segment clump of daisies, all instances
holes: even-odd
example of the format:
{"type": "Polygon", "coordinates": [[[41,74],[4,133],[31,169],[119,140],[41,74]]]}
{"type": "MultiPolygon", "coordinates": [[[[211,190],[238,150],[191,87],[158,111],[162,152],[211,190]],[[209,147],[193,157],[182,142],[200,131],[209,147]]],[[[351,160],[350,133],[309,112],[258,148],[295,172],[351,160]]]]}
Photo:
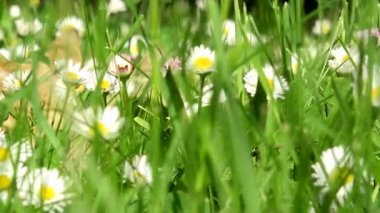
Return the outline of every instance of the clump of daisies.
{"type": "MultiPolygon", "coordinates": [[[[269,92],[271,92],[275,100],[276,99],[284,99],[285,97],[285,93],[289,90],[289,86],[288,83],[284,77],[276,74],[272,66],[268,64],[264,66],[263,70],[267,83],[269,87],[269,92]]],[[[252,97],[256,94],[258,78],[258,71],[255,69],[253,69],[248,72],[247,72],[243,78],[244,84],[244,86],[246,90],[250,95],[252,97]]],[[[268,93],[268,100],[270,95],[268,93]]]]}
{"type": "Polygon", "coordinates": [[[187,67],[191,70],[198,74],[207,74],[215,71],[216,61],[215,56],[215,52],[213,51],[209,48],[202,45],[195,47],[192,49],[188,60],[187,67]]]}
{"type": "Polygon", "coordinates": [[[151,184],[153,180],[152,174],[152,170],[147,157],[146,155],[138,155],[133,158],[132,163],[128,161],[126,161],[124,165],[123,176],[124,182],[129,181],[134,184],[138,184],[140,185],[147,184],[151,184]]]}
{"type": "Polygon", "coordinates": [[[33,152],[30,142],[26,140],[22,140],[10,145],[10,143],[6,138],[4,133],[0,128],[0,201],[7,202],[9,198],[9,193],[13,185],[16,184],[13,180],[17,179],[25,174],[26,168],[24,164],[28,158],[32,156],[33,152]]]}
{"type": "Polygon", "coordinates": [[[61,60],[56,62],[55,63],[55,67],[57,71],[58,75],[58,79],[56,80],[55,89],[55,96],[62,100],[67,99],[72,100],[75,96],[81,94],[85,89],[86,72],[82,71],[81,64],[72,60],[61,60]]]}
{"type": "Polygon", "coordinates": [[[30,81],[31,75],[31,71],[29,70],[19,70],[8,74],[2,81],[0,85],[2,86],[2,90],[5,94],[9,94],[18,91],[27,85],[30,81]]]}
{"type": "Polygon", "coordinates": [[[331,56],[333,58],[329,60],[328,63],[331,69],[336,70],[337,73],[343,74],[347,74],[352,73],[356,70],[356,66],[360,65],[359,64],[359,55],[358,51],[354,48],[345,49],[345,48],[341,46],[335,48],[331,50],[331,56]]]}
{"type": "Polygon", "coordinates": [[[19,19],[15,20],[15,24],[17,33],[21,36],[25,36],[37,34],[42,28],[42,23],[37,19],[31,20],[33,21],[26,20],[23,18],[17,18],[19,19]]]}
{"type": "Polygon", "coordinates": [[[312,176],[315,180],[314,185],[321,188],[321,196],[324,197],[328,193],[335,193],[336,199],[340,204],[343,204],[345,199],[351,191],[353,186],[354,179],[354,175],[352,171],[352,164],[353,164],[351,156],[342,146],[337,146],[323,151],[321,156],[320,161],[312,165],[313,172],[312,176]]]}
{"type": "Polygon", "coordinates": [[[69,16],[58,22],[57,26],[57,30],[56,35],[58,37],[68,32],[76,32],[81,38],[83,35],[85,30],[83,21],[77,17],[73,16],[69,16]]]}
{"type": "Polygon", "coordinates": [[[30,171],[23,176],[24,177],[18,179],[18,193],[23,205],[28,206],[30,205],[36,208],[41,208],[45,211],[50,212],[63,212],[65,206],[71,202],[72,195],[68,190],[71,184],[69,178],[61,175],[57,169],[38,168],[30,171]]]}
{"type": "Polygon", "coordinates": [[[74,131],[92,141],[98,135],[107,140],[111,140],[116,138],[119,134],[120,129],[123,127],[124,122],[124,118],[120,117],[120,113],[119,109],[115,106],[108,106],[103,110],[99,108],[97,109],[90,107],[83,110],[75,112],[73,116],[74,118],[73,131],[74,131]]]}

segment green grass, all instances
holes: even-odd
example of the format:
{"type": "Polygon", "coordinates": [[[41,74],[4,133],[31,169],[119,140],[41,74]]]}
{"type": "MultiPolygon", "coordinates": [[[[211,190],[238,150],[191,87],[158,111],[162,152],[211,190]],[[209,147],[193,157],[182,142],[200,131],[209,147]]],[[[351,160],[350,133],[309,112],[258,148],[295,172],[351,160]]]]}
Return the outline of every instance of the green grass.
{"type": "MultiPolygon", "coordinates": [[[[24,137],[35,142],[33,155],[27,162],[27,168],[58,168],[61,174],[70,177],[72,184],[68,190],[73,194],[72,202],[64,209],[68,212],[299,212],[308,212],[312,206],[317,212],[328,212],[335,199],[334,192],[322,198],[319,187],[314,186],[311,165],[319,161],[322,151],[340,144],[349,150],[354,160],[351,170],[355,177],[353,188],[343,205],[338,206],[338,212],[379,212],[380,206],[377,183],[380,178],[380,123],[378,119],[379,108],[371,105],[372,73],[379,72],[379,49],[376,38],[371,37],[368,42],[359,42],[353,37],[356,31],[379,27],[380,7],[376,0],[353,0],[348,2],[337,0],[319,1],[319,8],[307,15],[302,8],[308,1],[292,0],[285,4],[276,1],[258,0],[255,8],[248,10],[239,0],[207,1],[206,11],[188,6],[186,2],[170,0],[126,1],[127,12],[107,16],[106,2],[101,0],[94,5],[84,0],[70,2],[64,1],[45,1],[41,6],[31,7],[28,1],[15,1],[21,5],[23,17],[39,17],[44,27],[38,34],[27,37],[18,36],[8,11],[13,0],[0,2],[0,28],[6,35],[0,47],[8,48],[21,43],[39,44],[40,50],[25,58],[11,60],[20,63],[30,63],[32,67],[31,83],[21,90],[6,96],[0,103],[0,119],[5,120],[8,113],[15,118],[17,125],[6,133],[11,145],[24,137]],[[104,98],[99,89],[77,96],[78,105],[72,108],[64,104],[60,129],[51,126],[37,91],[41,80],[36,77],[39,64],[54,65],[46,55],[53,45],[57,21],[69,15],[80,17],[85,23],[85,34],[80,43],[82,62],[95,58],[98,76],[104,75],[111,57],[116,53],[124,53],[128,51],[125,45],[133,35],[142,35],[148,44],[142,48],[142,58],[150,61],[150,67],[145,71],[141,61],[134,61],[136,66],[127,83],[139,74],[149,82],[140,91],[138,96],[127,95],[125,91],[116,94],[113,101],[104,98]],[[216,72],[206,76],[206,82],[214,85],[211,103],[189,118],[185,112],[185,102],[198,103],[200,80],[185,64],[179,71],[162,75],[162,66],[169,57],[178,56],[183,62],[188,59],[191,48],[201,44],[210,47],[216,54],[216,72]],[[97,136],[92,142],[72,132],[72,111],[90,107],[104,107],[111,104],[118,106],[125,121],[118,137],[108,142],[97,136]],[[328,66],[331,49],[340,45],[346,48],[358,47],[364,65],[358,64],[354,74],[342,76],[328,66]],[[146,154],[153,171],[153,184],[139,185],[123,182],[123,167],[126,160],[131,161],[137,154],[146,154]],[[270,86],[261,67],[272,63],[277,74],[286,77],[290,87],[283,100],[275,100],[270,91],[270,86]],[[259,82],[257,94],[252,98],[245,90],[243,79],[245,72],[253,68],[258,68],[259,82]],[[236,45],[228,46],[221,39],[223,22],[227,18],[236,22],[236,45]],[[332,28],[329,34],[321,36],[312,35],[311,31],[314,21],[323,18],[331,20],[332,28]],[[291,53],[298,55],[301,65],[296,75],[291,70],[291,53]],[[247,40],[245,32],[253,32],[259,41],[253,47],[247,40]],[[369,81],[355,76],[362,73],[365,66],[369,67],[369,81]],[[127,24],[130,30],[125,34],[120,30],[121,24],[127,24]],[[223,92],[228,100],[219,104],[218,97],[223,92]],[[212,34],[208,33],[209,23],[213,26],[212,34]],[[368,56],[368,63],[364,64],[364,56],[368,56]],[[317,49],[314,56],[311,48],[317,49]]],[[[0,204],[0,212],[38,212],[42,209],[22,205],[17,195],[17,187],[12,185],[10,191],[14,198],[0,204]]],[[[0,69],[7,66],[0,61],[0,69]]],[[[51,103],[51,109],[58,103],[51,103]]]]}

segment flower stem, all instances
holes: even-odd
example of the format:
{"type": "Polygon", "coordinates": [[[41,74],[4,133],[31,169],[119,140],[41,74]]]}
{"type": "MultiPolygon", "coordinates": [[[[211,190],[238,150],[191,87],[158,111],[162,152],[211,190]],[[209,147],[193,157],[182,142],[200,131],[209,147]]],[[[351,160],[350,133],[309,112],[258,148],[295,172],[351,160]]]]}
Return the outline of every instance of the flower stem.
{"type": "Polygon", "coordinates": [[[201,82],[200,83],[199,99],[198,100],[198,112],[199,114],[202,106],[203,90],[205,80],[206,76],[206,74],[201,74],[200,77],[201,82]]]}

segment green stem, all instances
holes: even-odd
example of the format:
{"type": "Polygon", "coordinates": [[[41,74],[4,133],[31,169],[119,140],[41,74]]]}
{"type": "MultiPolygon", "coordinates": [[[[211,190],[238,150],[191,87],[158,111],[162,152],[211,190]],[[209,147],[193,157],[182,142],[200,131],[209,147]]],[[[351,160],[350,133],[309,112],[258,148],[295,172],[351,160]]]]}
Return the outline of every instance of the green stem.
{"type": "Polygon", "coordinates": [[[202,105],[203,91],[203,90],[205,79],[207,75],[208,74],[201,74],[200,77],[201,82],[200,83],[200,89],[199,93],[198,106],[198,113],[200,113],[202,105]]]}

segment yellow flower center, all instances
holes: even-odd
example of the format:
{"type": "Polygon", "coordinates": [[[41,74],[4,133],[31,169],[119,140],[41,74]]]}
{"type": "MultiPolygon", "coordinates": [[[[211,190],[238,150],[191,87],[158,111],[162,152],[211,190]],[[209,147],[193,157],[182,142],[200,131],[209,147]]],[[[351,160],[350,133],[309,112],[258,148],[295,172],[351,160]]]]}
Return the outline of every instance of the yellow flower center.
{"type": "Polygon", "coordinates": [[[273,79],[267,79],[267,80],[269,87],[269,88],[272,92],[274,88],[274,83],[273,79]]]}
{"type": "Polygon", "coordinates": [[[75,93],[78,94],[82,93],[85,89],[84,85],[79,83],[79,85],[78,83],[75,87],[75,93]]]}
{"type": "Polygon", "coordinates": [[[11,179],[6,175],[0,175],[0,191],[3,190],[8,189],[10,187],[11,183],[11,179]]]}
{"type": "Polygon", "coordinates": [[[349,168],[345,167],[341,168],[337,167],[336,168],[335,167],[331,173],[329,178],[332,183],[336,183],[341,181],[342,183],[342,185],[347,185],[352,184],[354,180],[354,176],[350,170],[349,168]]]}
{"type": "Polygon", "coordinates": [[[44,201],[48,201],[55,197],[56,193],[53,187],[49,186],[42,186],[39,193],[40,199],[44,201]]]}
{"type": "Polygon", "coordinates": [[[297,72],[299,68],[299,66],[298,62],[294,62],[296,63],[292,63],[292,69],[294,73],[298,73],[297,72]]]}
{"type": "Polygon", "coordinates": [[[104,137],[109,133],[109,131],[107,127],[106,126],[105,124],[100,121],[97,121],[96,124],[96,128],[100,135],[104,137]]]}
{"type": "Polygon", "coordinates": [[[62,28],[62,31],[67,32],[72,31],[76,31],[76,29],[75,25],[74,25],[70,23],[67,23],[69,24],[65,24],[62,28]]]}
{"type": "Polygon", "coordinates": [[[228,28],[229,27],[224,27],[223,32],[223,36],[224,38],[227,37],[230,31],[228,28]]]}
{"type": "Polygon", "coordinates": [[[329,24],[323,23],[322,26],[322,33],[325,34],[329,33],[331,28],[329,24]]]}
{"type": "Polygon", "coordinates": [[[101,85],[100,83],[100,88],[104,90],[109,90],[111,85],[109,81],[102,80],[101,85]]]}
{"type": "Polygon", "coordinates": [[[131,55],[136,56],[140,55],[139,54],[139,51],[138,44],[134,44],[132,45],[131,45],[130,49],[131,55]]]}
{"type": "Polygon", "coordinates": [[[0,161],[4,161],[8,158],[9,154],[9,150],[7,148],[1,147],[0,148],[0,161]]]}
{"type": "Polygon", "coordinates": [[[199,57],[199,58],[195,60],[195,65],[196,69],[201,70],[209,70],[211,69],[213,65],[213,61],[208,57],[199,57]]]}
{"type": "Polygon", "coordinates": [[[64,73],[64,77],[65,81],[70,83],[74,83],[80,80],[80,76],[76,73],[72,71],[69,71],[64,73]]]}
{"type": "Polygon", "coordinates": [[[348,54],[344,54],[346,55],[342,56],[342,63],[343,63],[350,59],[350,55],[348,54]]]}
{"type": "Polygon", "coordinates": [[[20,89],[22,87],[22,83],[21,80],[15,80],[14,84],[15,88],[20,89]]]}
{"type": "Polygon", "coordinates": [[[380,97],[380,86],[376,86],[378,87],[373,88],[371,92],[371,95],[372,101],[377,101],[380,97]]]}

